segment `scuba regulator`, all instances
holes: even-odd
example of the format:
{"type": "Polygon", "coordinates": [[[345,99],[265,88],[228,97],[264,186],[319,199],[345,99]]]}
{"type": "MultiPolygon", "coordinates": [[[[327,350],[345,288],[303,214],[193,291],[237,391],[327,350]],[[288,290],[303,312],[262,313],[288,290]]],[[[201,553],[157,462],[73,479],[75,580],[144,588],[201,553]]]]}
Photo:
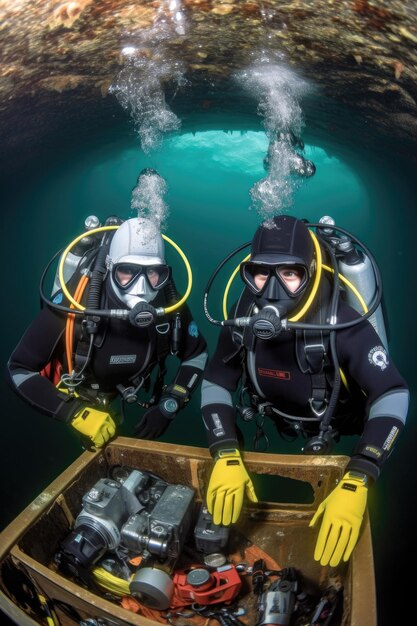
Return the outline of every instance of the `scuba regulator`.
{"type": "MultiPolygon", "coordinates": [[[[171,276],[171,268],[167,265],[162,266],[166,271],[165,279],[161,286],[168,306],[155,308],[146,301],[139,301],[131,308],[108,309],[100,309],[103,283],[109,272],[109,253],[113,239],[114,232],[124,225],[137,234],[132,252],[129,247],[126,251],[131,253],[128,259],[136,256],[143,263],[142,258],[138,254],[142,248],[146,257],[155,263],[155,255],[149,257],[150,247],[147,243],[146,235],[152,235],[146,228],[147,220],[143,219],[134,224],[134,219],[123,221],[115,216],[109,216],[102,227],[97,216],[89,216],[85,222],[86,231],[77,237],[63,250],[58,251],[47,264],[40,281],[40,298],[47,306],[67,315],[66,341],[66,355],[69,373],[61,376],[61,381],[69,388],[73,390],[82,380],[93,349],[94,339],[98,332],[100,320],[106,318],[125,320],[138,329],[154,326],[159,336],[164,335],[171,329],[171,353],[176,354],[179,348],[181,326],[180,309],[190,294],[192,285],[192,274],[190,265],[184,253],[176,243],[164,235],[157,235],[161,244],[164,238],[179,254],[187,270],[188,284],[183,297],[178,295],[171,276]],[[78,371],[73,367],[73,353],[72,346],[75,316],[82,317],[83,334],[86,338],[81,356],[77,351],[78,371]],[[52,264],[59,257],[51,297],[46,296],[44,285],[47,274],[52,264]],[[69,292],[68,285],[75,274],[80,277],[73,294],[69,292]],[[88,284],[86,306],[80,304],[88,284]],[[65,294],[71,306],[61,305],[65,294]],[[166,319],[166,315],[173,313],[172,321],[166,319]]],[[[125,390],[119,390],[128,403],[133,402],[143,381],[125,390]]],[[[117,243],[118,256],[124,252],[124,233],[117,243]]],[[[135,265],[141,273],[148,266],[135,265]]],[[[148,264],[152,270],[160,266],[148,264]]],[[[127,241],[132,242],[132,236],[127,241]]],[[[128,265],[118,263],[124,267],[128,265]]]]}
{"type": "Polygon", "coordinates": [[[189,296],[192,286],[192,271],[187,258],[179,246],[171,239],[164,235],[161,237],[166,241],[178,252],[186,268],[188,284],[183,297],[173,304],[165,308],[161,307],[156,308],[145,302],[140,302],[131,309],[102,309],[90,307],[81,305],[73,295],[67,290],[67,283],[76,270],[89,277],[95,284],[96,290],[100,287],[107,272],[104,261],[111,238],[107,232],[117,230],[123,222],[120,218],[112,216],[106,219],[104,226],[99,226],[100,222],[96,216],[90,216],[85,220],[86,231],[77,237],[63,250],[58,251],[48,263],[42,275],[40,283],[40,295],[43,302],[58,311],[78,315],[128,320],[134,326],[143,328],[155,323],[157,318],[178,310],[185,302],[189,296]],[[59,255],[59,263],[52,291],[52,300],[45,295],[44,284],[48,270],[59,255]],[[72,305],[71,309],[58,303],[59,298],[56,294],[60,288],[72,305]],[[97,260],[101,250],[101,258],[97,260]]]}

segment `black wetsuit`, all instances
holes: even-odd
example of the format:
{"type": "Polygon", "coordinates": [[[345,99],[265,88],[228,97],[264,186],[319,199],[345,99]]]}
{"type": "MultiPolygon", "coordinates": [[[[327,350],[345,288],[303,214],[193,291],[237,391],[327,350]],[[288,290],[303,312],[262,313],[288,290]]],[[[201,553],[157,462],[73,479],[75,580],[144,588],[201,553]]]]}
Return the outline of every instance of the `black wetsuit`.
{"type": "MultiPolygon", "coordinates": [[[[247,372],[245,383],[259,402],[269,402],[280,411],[293,416],[315,417],[310,404],[314,380],[310,374],[303,372],[304,365],[300,358],[300,342],[304,342],[303,331],[285,330],[272,340],[257,339],[253,347],[237,349],[237,341],[233,340],[231,327],[222,328],[215,353],[207,365],[202,386],[202,413],[211,452],[215,453],[217,449],[239,445],[235,419],[235,404],[231,395],[237,388],[244,372],[247,372]]],[[[348,467],[364,472],[375,479],[404,426],[408,408],[408,390],[407,385],[388,355],[373,327],[367,320],[336,333],[337,355],[350,390],[349,395],[344,387],[340,396],[343,401],[338,403],[334,413],[336,418],[331,425],[342,434],[362,434],[348,467]]],[[[358,317],[358,313],[342,301],[339,306],[338,323],[345,322],[358,317]]],[[[283,431],[296,423],[272,412],[278,430],[283,431]]],[[[329,397],[334,369],[326,356],[324,370],[329,397]]],[[[298,423],[310,434],[318,432],[319,422],[316,415],[316,420],[298,423]]],[[[237,316],[244,314],[241,310],[237,316]]]]}
{"type": "MultiPolygon", "coordinates": [[[[143,329],[131,325],[129,321],[102,318],[94,342],[91,359],[86,370],[86,379],[77,390],[82,397],[77,399],[60,392],[49,378],[41,373],[47,364],[59,362],[66,368],[65,347],[65,334],[66,314],[45,306],[26,331],[9,359],[7,377],[14,391],[24,400],[44,414],[65,422],[70,421],[80,408],[88,403],[91,407],[101,396],[111,400],[118,395],[117,386],[127,387],[137,383],[140,376],[147,377],[158,364],[170,351],[170,333],[162,332],[159,336],[155,326],[143,329]]],[[[187,305],[182,305],[181,310],[181,335],[177,355],[180,365],[174,381],[192,393],[200,381],[207,357],[206,342],[200,333],[187,305]]],[[[101,299],[101,309],[116,309],[125,308],[114,294],[106,280],[101,299]]],[[[164,295],[161,291],[152,303],[156,307],[167,307],[164,295]]],[[[165,331],[172,317],[156,318],[161,330],[165,331]]],[[[75,336],[80,334],[81,316],[77,316],[75,336]]],[[[65,297],[61,303],[68,306],[65,297]]],[[[78,346],[75,339],[74,350],[78,346]]]]}

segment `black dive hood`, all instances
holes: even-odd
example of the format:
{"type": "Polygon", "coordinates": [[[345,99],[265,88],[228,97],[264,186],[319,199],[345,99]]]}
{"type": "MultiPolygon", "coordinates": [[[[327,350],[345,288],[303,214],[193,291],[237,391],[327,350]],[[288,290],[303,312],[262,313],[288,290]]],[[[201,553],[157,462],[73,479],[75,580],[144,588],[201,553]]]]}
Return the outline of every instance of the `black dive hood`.
{"type": "Polygon", "coordinates": [[[281,318],[286,317],[298,307],[303,300],[310,285],[314,267],[314,245],[308,229],[304,222],[291,216],[280,215],[262,224],[257,230],[252,241],[250,262],[264,266],[295,265],[303,267],[305,271],[305,280],[295,295],[288,292],[276,276],[271,275],[262,294],[255,296],[254,301],[259,309],[270,308],[277,311],[281,318]]]}
{"type": "Polygon", "coordinates": [[[306,222],[291,216],[279,215],[265,222],[259,226],[253,238],[251,248],[251,261],[262,263],[293,264],[301,264],[309,267],[314,258],[314,247],[306,222]]]}

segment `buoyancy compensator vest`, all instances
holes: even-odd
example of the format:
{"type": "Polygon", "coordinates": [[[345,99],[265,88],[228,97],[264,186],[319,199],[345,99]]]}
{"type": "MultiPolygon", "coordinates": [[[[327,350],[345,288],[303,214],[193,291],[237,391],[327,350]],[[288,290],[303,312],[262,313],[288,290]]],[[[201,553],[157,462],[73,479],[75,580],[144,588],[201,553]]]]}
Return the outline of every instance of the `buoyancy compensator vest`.
{"type": "MultiPolygon", "coordinates": [[[[275,337],[283,330],[294,329],[296,333],[297,355],[298,365],[302,371],[312,376],[312,388],[318,390],[317,400],[313,396],[310,403],[314,417],[305,419],[315,419],[319,427],[319,434],[307,442],[302,451],[308,453],[328,453],[335,432],[331,425],[339,398],[341,380],[345,381],[344,375],[339,370],[336,348],[335,332],[355,325],[374,316],[374,326],[382,341],[386,341],[385,324],[381,306],[382,290],[379,269],[373,256],[363,243],[347,231],[336,226],[333,219],[326,216],[318,224],[304,223],[309,227],[315,246],[316,268],[314,285],[310,292],[311,298],[303,308],[303,312],[288,319],[280,319],[277,310],[273,321],[272,306],[260,311],[253,305],[253,295],[246,290],[242,293],[233,316],[222,321],[216,320],[209,314],[207,306],[208,294],[215,277],[227,261],[250,244],[244,244],[228,255],[211,276],[204,295],[204,310],[209,321],[214,324],[231,327],[233,341],[236,348],[230,358],[243,348],[247,353],[245,360],[245,380],[242,387],[244,393],[248,393],[247,380],[256,390],[251,390],[254,410],[274,412],[285,419],[300,420],[297,416],[287,415],[258,396],[256,388],[256,375],[248,369],[256,342],[275,337]],[[341,324],[337,319],[337,304],[342,290],[348,303],[362,313],[362,317],[341,324]],[[322,275],[331,277],[332,291],[324,295],[322,288],[325,283],[322,275]],[[317,308],[317,298],[325,295],[325,299],[317,308]],[[347,269],[348,279],[341,271],[347,269]],[[314,237],[312,230],[313,226],[316,230],[314,237]],[[329,380],[331,389],[329,398],[329,380]]],[[[246,415],[251,415],[251,410],[242,407],[246,415]]],[[[283,216],[274,219],[287,219],[283,216]]],[[[273,263],[268,257],[266,262],[273,263]]]]}
{"type": "MultiPolygon", "coordinates": [[[[63,252],[58,252],[48,264],[41,279],[40,292],[43,303],[65,314],[67,318],[65,334],[66,352],[64,363],[49,364],[43,373],[56,382],[59,371],[59,380],[71,391],[84,380],[95,343],[102,342],[106,332],[106,322],[109,318],[124,319],[135,326],[147,327],[148,323],[141,323],[142,310],[136,315],[135,307],[131,310],[115,309],[101,310],[103,283],[108,271],[106,261],[111,240],[115,230],[123,221],[114,215],[105,221],[105,226],[101,227],[97,217],[91,216],[84,222],[87,229],[84,237],[79,237],[63,252]],[[47,271],[59,254],[59,263],[52,290],[51,300],[44,295],[44,282],[47,271]],[[71,301],[71,308],[62,305],[63,299],[63,290],[71,301]],[[74,297],[70,296],[68,289],[69,285],[74,291],[74,297]],[[75,324],[76,315],[80,324],[75,324]],[[75,338],[75,327],[78,331],[75,338]],[[85,302],[85,308],[80,302],[85,302]]],[[[152,400],[157,401],[163,389],[163,379],[166,372],[165,361],[168,354],[177,354],[180,346],[181,338],[181,306],[188,296],[191,289],[191,270],[184,254],[173,241],[163,235],[182,257],[189,274],[189,283],[186,294],[181,298],[171,276],[169,281],[158,294],[157,301],[164,305],[155,309],[148,305],[144,308],[151,310],[156,333],[156,355],[159,371],[154,383],[152,400]]],[[[148,380],[155,363],[150,363],[148,370],[132,378],[132,385],[118,389],[123,398],[128,402],[137,401],[137,392],[148,380]]]]}

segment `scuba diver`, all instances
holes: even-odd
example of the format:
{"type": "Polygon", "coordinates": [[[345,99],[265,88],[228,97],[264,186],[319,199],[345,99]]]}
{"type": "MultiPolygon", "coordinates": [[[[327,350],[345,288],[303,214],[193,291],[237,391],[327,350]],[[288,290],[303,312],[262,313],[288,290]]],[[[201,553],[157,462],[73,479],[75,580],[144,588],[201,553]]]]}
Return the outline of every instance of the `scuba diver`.
{"type": "MultiPolygon", "coordinates": [[[[341,435],[360,435],[342,480],[320,505],[309,525],[314,527],[322,516],[314,556],[321,564],[335,566],[342,560],[348,560],[357,541],[366,504],[368,487],[376,481],[405,424],[409,401],[408,387],[390,358],[386,347],[368,318],[381,312],[381,292],[378,270],[375,264],[377,289],[370,294],[373,303],[368,310],[362,298],[365,314],[361,314],[348,303],[352,291],[358,293],[352,282],[339,271],[339,262],[353,275],[365,267],[363,252],[357,249],[348,235],[336,236],[337,231],[349,232],[332,226],[331,218],[322,218],[323,223],[311,224],[287,215],[280,215],[260,225],[251,241],[251,254],[238,267],[245,287],[238,300],[222,322],[213,319],[205,308],[209,321],[222,326],[215,352],[209,361],[202,382],[202,415],[214,464],[207,491],[207,506],[216,524],[230,525],[238,520],[245,494],[252,502],[257,502],[255,490],[241,457],[242,436],[236,422],[237,412],[246,421],[254,420],[257,426],[254,449],[264,435],[262,425],[264,419],[270,418],[283,438],[301,435],[306,439],[302,452],[309,454],[325,454],[341,435]],[[240,384],[240,395],[233,399],[240,384]]],[[[246,246],[242,246],[224,260],[209,281],[205,297],[217,272],[231,256],[246,246]]]]}
{"type": "MultiPolygon", "coordinates": [[[[7,378],[13,390],[25,401],[42,413],[70,425],[81,437],[84,444],[98,448],[107,443],[116,433],[119,412],[123,418],[125,404],[136,403],[147,409],[135,429],[135,436],[145,439],[155,439],[163,434],[177,414],[187,403],[200,381],[207,359],[206,343],[197,326],[185,301],[191,287],[191,272],[185,256],[174,242],[161,234],[155,222],[149,218],[137,217],[122,222],[117,218],[109,218],[104,227],[94,228],[77,238],[60,258],[61,286],[50,299],[45,296],[42,284],[47,268],[41,282],[41,296],[46,304],[28,328],[10,357],[7,368],[7,378]],[[188,270],[189,282],[187,293],[181,298],[176,289],[171,273],[171,267],[165,263],[165,239],[180,252],[188,270]],[[173,381],[165,386],[166,358],[173,354],[181,361],[173,381]],[[143,390],[153,394],[146,403],[138,398],[143,390]],[[111,404],[117,398],[120,402],[120,411],[115,410],[111,404]]],[[[96,218],[90,221],[90,227],[99,223],[96,218]]]]}

